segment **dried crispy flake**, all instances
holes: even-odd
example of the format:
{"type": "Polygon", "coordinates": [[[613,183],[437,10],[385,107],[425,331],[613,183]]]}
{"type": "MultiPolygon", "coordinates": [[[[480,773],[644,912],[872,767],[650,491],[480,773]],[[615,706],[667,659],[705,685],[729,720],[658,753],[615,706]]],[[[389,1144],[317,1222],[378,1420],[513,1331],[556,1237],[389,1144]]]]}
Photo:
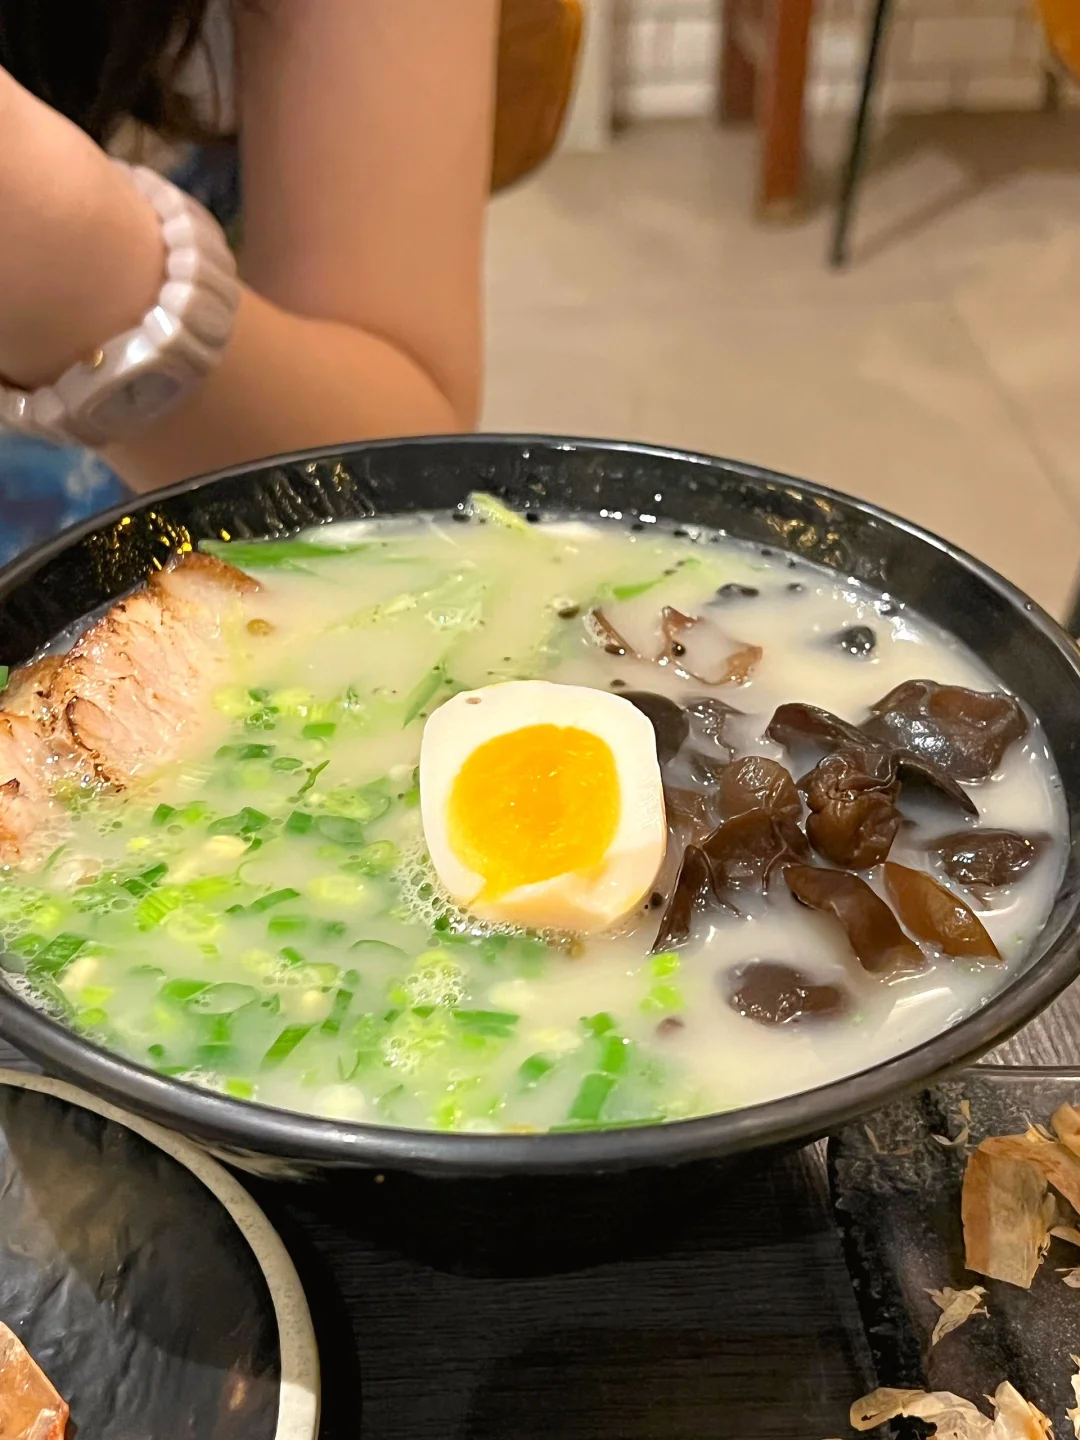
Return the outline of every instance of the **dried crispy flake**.
{"type": "Polygon", "coordinates": [[[996,1418],[992,1421],[970,1402],[949,1392],[927,1392],[914,1390],[880,1389],[856,1403],[851,1409],[850,1424],[858,1431],[869,1430],[901,1416],[922,1419],[933,1426],[937,1440],[1052,1440],[1052,1429],[1049,1419],[1022,1397],[1009,1382],[1002,1382],[993,1398],[996,1418]]]}
{"type": "Polygon", "coordinates": [[[1032,1126],[1024,1136],[991,1137],[983,1142],[980,1148],[1007,1158],[1025,1160],[1037,1166],[1049,1184],[1075,1208],[1080,1212],[1080,1157],[1038,1127],[1032,1126]]]}
{"type": "Polygon", "coordinates": [[[1062,1272],[1063,1283],[1068,1287],[1080,1289],[1080,1268],[1076,1268],[1062,1272]]]}
{"type": "Polygon", "coordinates": [[[1060,1239],[1073,1246],[1080,1247],[1080,1230],[1075,1226],[1066,1224],[1054,1226],[1050,1232],[1051,1236],[1060,1239]]]}
{"type": "Polygon", "coordinates": [[[1071,1377],[1071,1384],[1076,1405],[1075,1407],[1067,1409],[1066,1413],[1073,1427],[1074,1437],[1080,1440],[1080,1357],[1074,1355],[1070,1357],[1074,1365],[1078,1367],[1076,1372],[1071,1377]]]}
{"type": "Polygon", "coordinates": [[[12,1331],[0,1321],[0,1435],[5,1440],[62,1440],[69,1415],[68,1407],[12,1331]]]}
{"type": "Polygon", "coordinates": [[[971,1106],[970,1101],[965,1098],[960,1101],[958,1106],[959,1116],[954,1118],[960,1127],[956,1136],[951,1137],[935,1134],[931,1137],[944,1147],[951,1148],[958,1148],[967,1144],[970,1138],[972,1118],[971,1106]]]}
{"type": "Polygon", "coordinates": [[[957,1329],[973,1316],[988,1314],[982,1300],[987,1293],[984,1287],[977,1286],[960,1291],[947,1287],[941,1290],[928,1290],[929,1295],[942,1312],[935,1326],[931,1339],[931,1348],[937,1344],[943,1337],[957,1329]]]}
{"type": "Polygon", "coordinates": [[[958,1105],[959,1117],[953,1117],[960,1127],[957,1134],[953,1137],[933,1133],[932,1138],[946,1148],[958,1148],[967,1144],[971,1134],[971,1110],[970,1101],[963,1099],[958,1105]]]}
{"type": "Polygon", "coordinates": [[[1002,1382],[993,1398],[996,1413],[994,1425],[991,1433],[993,1440],[1052,1440],[1053,1430],[1050,1419],[1023,1397],[1009,1382],[1002,1382]]]}
{"type": "Polygon", "coordinates": [[[962,1213],[967,1269],[1029,1289],[1049,1241],[1049,1213],[1047,1205],[1047,1180],[1041,1169],[1028,1157],[1003,1154],[989,1147],[994,1143],[986,1140],[969,1158],[962,1187],[962,1213]]]}
{"type": "Polygon", "coordinates": [[[1069,1104],[1063,1104],[1057,1109],[1052,1117],[1051,1124],[1059,1140],[1072,1152],[1080,1157],[1080,1111],[1069,1104]]]}
{"type": "Polygon", "coordinates": [[[933,1392],[884,1388],[875,1391],[853,1405],[850,1414],[851,1427],[857,1431],[870,1430],[901,1416],[923,1419],[934,1425],[938,1440],[990,1440],[994,1433],[993,1422],[968,1401],[948,1392],[933,1392]]]}

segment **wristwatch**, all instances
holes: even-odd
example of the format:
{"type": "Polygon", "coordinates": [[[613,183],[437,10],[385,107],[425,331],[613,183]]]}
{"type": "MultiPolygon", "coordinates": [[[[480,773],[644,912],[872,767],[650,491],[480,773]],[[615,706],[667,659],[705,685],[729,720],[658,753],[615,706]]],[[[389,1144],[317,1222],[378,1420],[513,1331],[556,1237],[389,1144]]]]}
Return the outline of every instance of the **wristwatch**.
{"type": "Polygon", "coordinates": [[[240,293],[235,261],[220,226],[200,204],[154,171],[117,161],[160,217],[166,249],[165,280],[156,302],[136,327],[112,339],[64,373],[55,383],[29,392],[0,382],[0,426],[60,441],[99,447],[132,435],[167,412],[192,391],[218,363],[231,334],[240,293]]]}

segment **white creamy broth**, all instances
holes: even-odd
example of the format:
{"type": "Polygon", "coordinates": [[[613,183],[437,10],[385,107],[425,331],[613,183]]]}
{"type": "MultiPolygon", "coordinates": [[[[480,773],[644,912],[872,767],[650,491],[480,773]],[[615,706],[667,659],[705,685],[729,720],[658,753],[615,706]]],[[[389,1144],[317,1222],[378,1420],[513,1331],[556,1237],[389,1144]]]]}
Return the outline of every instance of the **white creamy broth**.
{"type": "MultiPolygon", "coordinates": [[[[426,856],[414,779],[425,716],[456,691],[526,678],[687,698],[712,692],[740,711],[724,731],[736,755],[768,755],[800,778],[817,757],[793,756],[763,734],[778,705],[807,701],[857,724],[897,684],[916,678],[992,691],[1001,683],[962,646],[898,604],[807,564],[722,537],[552,519],[511,528],[482,511],[471,519],[433,516],[339,524],[312,533],[316,546],[344,546],[340,556],[223,546],[220,553],[261,580],[233,640],[235,681],[220,692],[187,756],[121,797],[99,796],[75,816],[73,837],[42,871],[10,877],[0,891],[0,923],[25,987],[83,1030],[144,1064],[248,1099],[307,1112],[411,1126],[477,1130],[540,1129],[672,1119],[752,1104],[858,1072],[939,1032],[991,996],[1021,961],[1048,914],[1064,861],[1065,814],[1055,767],[1035,721],[992,779],[967,787],[983,825],[1046,838],[1039,859],[1019,881],[978,897],[952,887],[978,914],[1003,957],[1000,966],[943,958],[928,948],[925,971],[893,982],[862,970],[837,921],[800,906],[774,878],[766,896],[740,893],[737,914],[708,911],[687,944],[651,955],[662,906],[646,903],[612,933],[577,937],[514,934],[478,925],[442,897],[426,856]],[[763,652],[746,682],[712,689],[647,660],[604,653],[585,624],[597,604],[640,655],[657,654],[661,606],[711,618],[725,637],[763,652]],[[847,1014],[766,1026],[728,1004],[732,971],[759,960],[782,962],[849,995],[847,1014]],[[80,941],[70,962],[44,970],[37,961],[58,934],[80,941]],[[855,625],[872,630],[872,653],[852,655],[835,638],[855,625]]],[[[976,824],[938,801],[906,801],[890,859],[926,871],[926,841],[976,824]]],[[[878,867],[865,877],[884,896],[878,867]]]]}

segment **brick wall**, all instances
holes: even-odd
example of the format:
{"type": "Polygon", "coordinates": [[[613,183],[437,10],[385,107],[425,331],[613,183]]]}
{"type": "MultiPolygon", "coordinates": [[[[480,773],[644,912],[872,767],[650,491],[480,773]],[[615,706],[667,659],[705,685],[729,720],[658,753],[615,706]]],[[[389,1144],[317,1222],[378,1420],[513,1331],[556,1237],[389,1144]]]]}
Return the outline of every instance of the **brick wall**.
{"type": "MultiPolygon", "coordinates": [[[[1035,108],[1043,95],[1043,38],[1029,0],[895,0],[880,93],[883,107],[896,111],[1035,108]]],[[[715,106],[720,0],[617,0],[615,90],[616,111],[624,119],[709,114],[715,106]]],[[[815,111],[848,110],[853,103],[864,51],[869,0],[817,0],[808,102],[815,111]]]]}

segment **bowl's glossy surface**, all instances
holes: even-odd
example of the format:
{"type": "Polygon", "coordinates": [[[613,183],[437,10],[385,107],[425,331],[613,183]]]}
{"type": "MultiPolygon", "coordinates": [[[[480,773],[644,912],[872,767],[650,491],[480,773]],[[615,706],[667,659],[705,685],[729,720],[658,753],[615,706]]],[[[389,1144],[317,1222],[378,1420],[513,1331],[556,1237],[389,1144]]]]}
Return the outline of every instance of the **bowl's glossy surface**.
{"type": "Polygon", "coordinates": [[[0,984],[0,1031],[19,1048],[92,1091],[208,1143],[254,1167],[303,1171],[344,1167],[404,1168],[429,1174],[484,1175],[590,1172],[673,1164],[810,1139],[910,1088],[978,1056],[1019,1028],[1080,974],[1080,650],[1037,606],[986,567],[902,520],[814,485],[738,463],[615,443],[492,436],[377,443],[258,465],[175,488],[66,534],[22,558],[0,575],[0,659],[10,664],[24,660],[78,618],[136,585],[174,549],[212,537],[270,537],[329,520],[455,506],[473,489],[489,490],[518,508],[558,509],[626,519],[642,514],[725,529],[734,536],[797,554],[895,596],[963,640],[1039,715],[1055,755],[1069,807],[1069,863],[1050,917],[1023,970],[983,1008],[920,1047],[860,1074],[808,1092],[742,1110],[659,1126],[581,1134],[484,1136],[431,1133],[333,1122],[243,1103],[165,1079],[95,1047],[36,1011],[0,984]]]}

